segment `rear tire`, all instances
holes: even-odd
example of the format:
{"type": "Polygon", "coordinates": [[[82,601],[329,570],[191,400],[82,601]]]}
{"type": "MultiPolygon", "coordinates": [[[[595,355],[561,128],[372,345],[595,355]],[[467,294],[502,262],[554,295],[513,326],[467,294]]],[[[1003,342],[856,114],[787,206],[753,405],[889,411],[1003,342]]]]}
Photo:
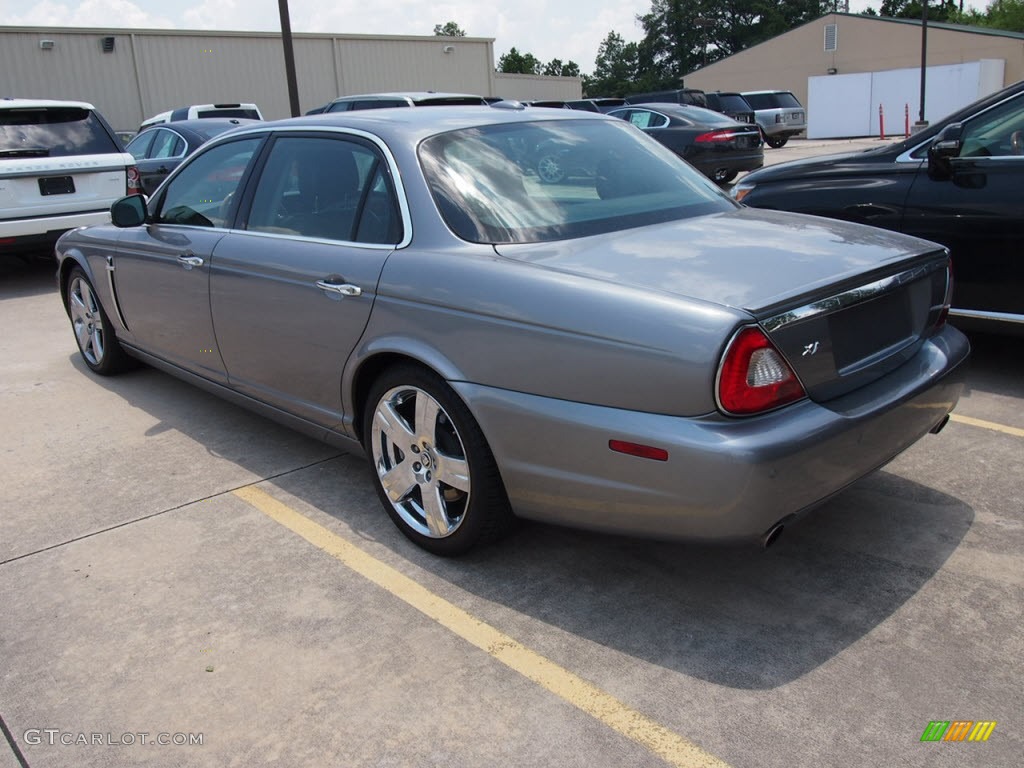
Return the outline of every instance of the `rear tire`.
{"type": "Polygon", "coordinates": [[[713,175],[713,180],[720,185],[724,185],[733,181],[738,176],[738,171],[716,171],[713,175]]]}
{"type": "Polygon", "coordinates": [[[457,556],[502,537],[512,526],[514,518],[493,454],[469,409],[439,376],[415,365],[403,364],[386,370],[372,386],[362,422],[364,445],[370,459],[373,481],[382,504],[399,530],[416,545],[436,555],[457,556]]]}
{"type": "Polygon", "coordinates": [[[777,149],[783,147],[788,141],[788,136],[766,136],[765,141],[768,145],[770,147],[777,149]]]}
{"type": "Polygon", "coordinates": [[[119,344],[112,323],[104,310],[90,281],[81,267],[74,267],[69,273],[66,295],[67,309],[83,361],[95,373],[102,375],[113,375],[129,367],[131,360],[119,344]]]}

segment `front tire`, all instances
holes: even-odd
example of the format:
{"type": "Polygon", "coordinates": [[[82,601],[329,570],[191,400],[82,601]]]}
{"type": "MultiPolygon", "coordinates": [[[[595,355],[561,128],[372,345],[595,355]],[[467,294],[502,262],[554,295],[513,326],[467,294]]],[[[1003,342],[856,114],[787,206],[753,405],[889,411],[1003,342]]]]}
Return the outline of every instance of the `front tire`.
{"type": "Polygon", "coordinates": [[[82,359],[91,370],[100,375],[111,375],[126,369],[130,360],[119,344],[111,322],[104,310],[89,279],[80,267],[74,267],[68,276],[67,309],[82,359]]]}
{"type": "Polygon", "coordinates": [[[405,536],[420,547],[437,555],[456,556],[501,537],[509,530],[514,519],[494,457],[474,417],[450,387],[438,375],[413,365],[401,365],[387,370],[372,386],[364,416],[363,436],[379,498],[394,523],[405,536]]]}

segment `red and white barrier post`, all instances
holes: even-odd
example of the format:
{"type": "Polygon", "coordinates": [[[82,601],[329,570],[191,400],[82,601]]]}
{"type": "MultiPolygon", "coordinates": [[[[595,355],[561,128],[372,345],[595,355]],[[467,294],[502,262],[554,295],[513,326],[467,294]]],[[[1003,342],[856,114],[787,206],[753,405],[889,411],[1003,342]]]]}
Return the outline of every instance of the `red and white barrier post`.
{"type": "Polygon", "coordinates": [[[909,138],[910,134],[909,107],[909,105],[905,103],[905,138],[909,138]]]}
{"type": "Polygon", "coordinates": [[[884,117],[884,109],[881,103],[879,106],[879,126],[880,140],[885,140],[884,117]]]}

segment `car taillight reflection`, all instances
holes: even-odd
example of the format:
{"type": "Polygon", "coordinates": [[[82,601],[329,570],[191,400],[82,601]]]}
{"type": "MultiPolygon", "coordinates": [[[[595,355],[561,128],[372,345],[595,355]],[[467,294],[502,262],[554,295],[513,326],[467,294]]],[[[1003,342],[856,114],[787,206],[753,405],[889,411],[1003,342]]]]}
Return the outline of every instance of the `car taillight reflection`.
{"type": "Polygon", "coordinates": [[[128,166],[126,173],[126,195],[138,194],[142,192],[139,173],[136,166],[128,166]]]}

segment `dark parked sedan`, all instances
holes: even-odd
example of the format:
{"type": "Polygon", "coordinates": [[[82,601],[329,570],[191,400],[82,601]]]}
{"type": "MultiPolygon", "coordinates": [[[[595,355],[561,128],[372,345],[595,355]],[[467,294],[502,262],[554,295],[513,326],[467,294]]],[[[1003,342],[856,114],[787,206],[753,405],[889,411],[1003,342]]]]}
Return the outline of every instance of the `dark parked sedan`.
{"type": "Polygon", "coordinates": [[[694,106],[652,103],[632,106],[608,113],[628,121],[663,144],[717,183],[723,184],[731,181],[742,171],[749,171],[762,167],[764,160],[761,134],[756,126],[738,122],[718,112],[694,106]]]}
{"type": "Polygon", "coordinates": [[[239,118],[204,118],[157,125],[149,128],[136,135],[125,149],[134,156],[140,176],[143,194],[152,195],[164,180],[183,160],[211,138],[242,125],[261,121],[239,118]]]}
{"type": "Polygon", "coordinates": [[[852,224],[743,208],[668,150],[618,119],[567,110],[454,108],[361,111],[255,124],[216,138],[183,163],[148,202],[138,194],[112,206],[112,224],[70,231],[57,243],[59,288],[85,364],[96,374],[113,374],[131,356],[347,450],[366,452],[380,501],[405,536],[434,553],[455,554],[500,536],[516,516],[650,536],[771,541],[799,514],[871,471],[945,423],[961,392],[968,345],[963,335],[945,323],[950,287],[947,253],[934,243],[852,224]],[[544,186],[519,163],[518,149],[554,141],[588,147],[600,159],[588,183],[544,186]]]}
{"type": "Polygon", "coordinates": [[[960,325],[1024,333],[1024,98],[1024,80],[956,112],[925,131],[898,143],[860,152],[809,159],[773,166],[744,177],[734,190],[735,198],[750,206],[802,212],[869,224],[934,240],[950,247],[957,281],[951,313],[960,325]]]}

